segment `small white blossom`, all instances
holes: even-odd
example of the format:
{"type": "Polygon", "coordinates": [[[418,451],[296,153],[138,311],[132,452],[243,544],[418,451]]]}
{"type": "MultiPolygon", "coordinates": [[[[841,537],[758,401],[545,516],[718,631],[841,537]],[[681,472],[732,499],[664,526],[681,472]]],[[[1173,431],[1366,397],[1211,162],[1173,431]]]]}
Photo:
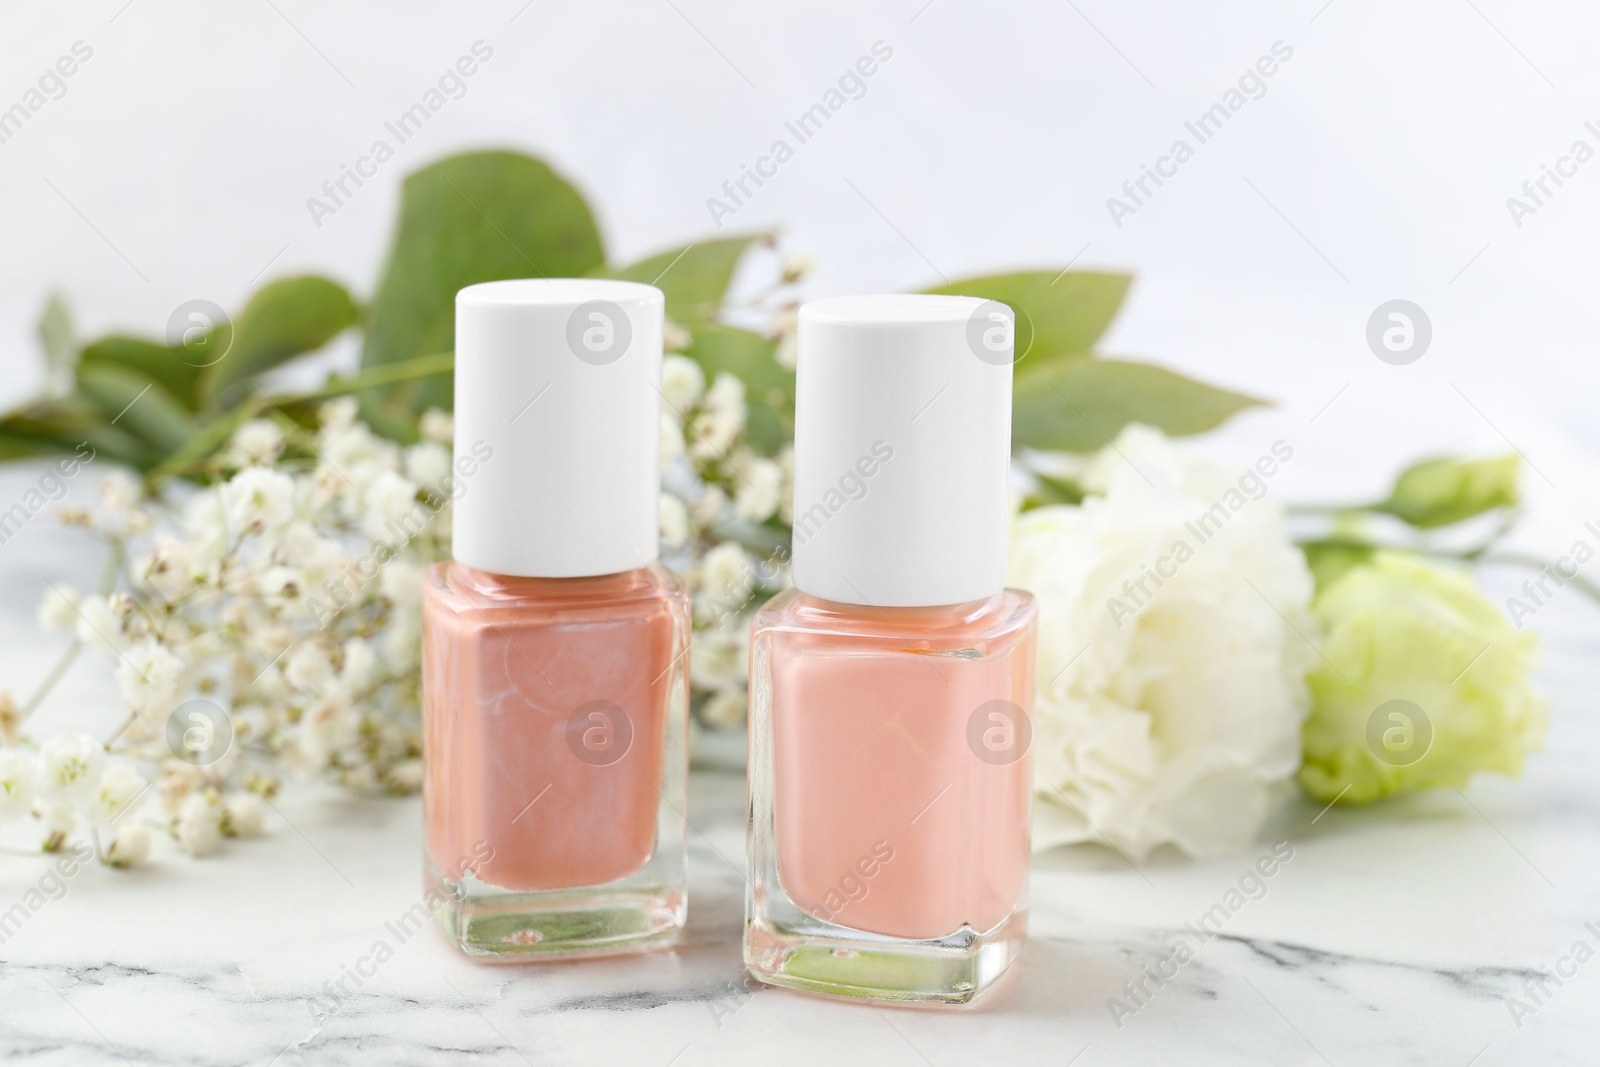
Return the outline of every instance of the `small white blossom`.
{"type": "Polygon", "coordinates": [[[105,852],[104,862],[113,867],[126,868],[141,866],[148,862],[152,848],[152,833],[146,824],[130,819],[118,827],[105,852]]]}
{"type": "Polygon", "coordinates": [[[61,734],[49,738],[40,748],[38,767],[38,788],[40,796],[47,801],[64,806],[78,806],[92,802],[105,759],[104,747],[86,734],[61,734]]]}
{"type": "Polygon", "coordinates": [[[449,413],[436,408],[429,408],[422,416],[420,422],[420,433],[423,438],[447,446],[451,445],[454,435],[453,416],[449,413]]]}
{"type": "Polygon", "coordinates": [[[678,355],[666,355],[663,361],[662,372],[662,392],[670,408],[685,414],[698,402],[705,388],[705,375],[699,364],[692,359],[678,355]]]}
{"type": "Polygon", "coordinates": [[[238,473],[223,486],[222,494],[229,528],[235,532],[271,530],[283,527],[294,518],[294,485],[289,476],[278,471],[262,467],[250,467],[238,473]]]}
{"type": "Polygon", "coordinates": [[[736,618],[731,624],[725,623],[714,628],[695,631],[691,639],[691,650],[688,659],[690,677],[695,686],[704,689],[719,691],[737,687],[747,676],[748,665],[747,643],[748,627],[736,618]]]}
{"type": "Polygon", "coordinates": [[[726,494],[721,488],[713,485],[705,487],[690,505],[690,513],[696,525],[703,528],[712,526],[720,520],[728,502],[726,494]]]}
{"type": "Polygon", "coordinates": [[[221,811],[206,795],[197,793],[187,796],[180,805],[174,827],[174,833],[180,845],[192,856],[199,857],[215,855],[222,847],[221,811]]]}
{"type": "Polygon", "coordinates": [[[89,595],[79,602],[75,630],[77,639],[109,656],[115,657],[126,644],[122,618],[113,612],[106,598],[96,595],[89,595]]]}
{"type": "Polygon", "coordinates": [[[355,421],[359,413],[359,403],[352,397],[342,396],[327,401],[318,408],[318,425],[325,431],[338,431],[350,427],[355,421]]]}
{"type": "Polygon", "coordinates": [[[404,521],[417,506],[417,485],[406,477],[391,471],[384,471],[373,480],[362,495],[363,510],[362,531],[376,541],[395,543],[406,540],[420,530],[415,521],[404,521]]]}
{"type": "Polygon", "coordinates": [[[35,759],[31,754],[14,748],[0,749],[0,824],[30,815],[36,795],[36,782],[37,768],[35,759]]]}
{"type": "Polygon", "coordinates": [[[719,690],[702,706],[701,715],[707,725],[719,728],[732,728],[744,723],[747,711],[747,691],[743,686],[719,690]]]}
{"type": "Polygon", "coordinates": [[[308,640],[297,645],[285,659],[285,678],[294,689],[307,693],[321,692],[330,686],[335,679],[334,669],[327,653],[319,643],[308,640]]]}
{"type": "Polygon", "coordinates": [[[231,449],[237,460],[245,465],[270,463],[281,452],[285,444],[283,432],[275,422],[264,419],[252,419],[241,425],[234,433],[231,440],[231,449]]]}
{"type": "Polygon", "coordinates": [[[224,803],[221,824],[223,832],[230,836],[241,838],[259,837],[263,832],[265,817],[265,804],[257,794],[249,792],[231,794],[224,803]]]}
{"type": "Polygon", "coordinates": [[[118,662],[115,679],[132,715],[148,726],[155,725],[173,710],[184,662],[163,645],[151,638],[144,638],[130,646],[118,662]]]}
{"type": "Polygon", "coordinates": [[[752,565],[749,556],[740,545],[730,542],[724,542],[709,550],[700,562],[700,584],[703,591],[715,604],[728,609],[741,605],[750,593],[753,583],[752,565]]]}
{"type": "Polygon", "coordinates": [[[452,457],[448,447],[432,441],[426,441],[407,447],[404,452],[404,465],[406,476],[419,485],[438,492],[443,492],[441,485],[452,470],[452,457]]]}
{"type": "Polygon", "coordinates": [[[688,538],[689,530],[687,509],[683,502],[672,494],[662,493],[660,497],[659,512],[659,524],[661,541],[670,549],[681,548],[688,538]]]}
{"type": "Polygon", "coordinates": [[[49,631],[59,631],[73,626],[77,620],[76,604],[79,598],[78,592],[71,586],[63,585],[51,587],[45,594],[37,610],[37,623],[43,629],[49,631]]]}
{"type": "Polygon", "coordinates": [[[116,526],[125,523],[131,511],[142,495],[142,486],[135,477],[119,469],[113,469],[100,483],[98,492],[104,520],[110,525],[116,526]]]}
{"type": "Polygon", "coordinates": [[[86,811],[91,822],[101,826],[110,826],[143,793],[148,783],[129,760],[119,758],[107,759],[92,801],[86,811]]]}
{"type": "Polygon", "coordinates": [[[344,644],[344,661],[340,674],[340,680],[347,690],[353,693],[359,693],[368,688],[375,680],[377,675],[378,657],[369,641],[359,638],[351,638],[344,644]]]}
{"type": "Polygon", "coordinates": [[[684,327],[671,319],[667,319],[664,324],[663,339],[663,350],[670,353],[683,351],[692,344],[693,338],[689,331],[684,327]]]}
{"type": "Polygon", "coordinates": [[[379,590],[382,595],[398,605],[410,608],[420,608],[424,569],[406,560],[397,558],[384,566],[379,577],[379,590]]]}
{"type": "Polygon", "coordinates": [[[736,491],[734,509],[737,517],[753,522],[764,522],[778,510],[785,481],[783,469],[776,462],[760,458],[742,459],[737,465],[738,474],[742,475],[736,491]]]}

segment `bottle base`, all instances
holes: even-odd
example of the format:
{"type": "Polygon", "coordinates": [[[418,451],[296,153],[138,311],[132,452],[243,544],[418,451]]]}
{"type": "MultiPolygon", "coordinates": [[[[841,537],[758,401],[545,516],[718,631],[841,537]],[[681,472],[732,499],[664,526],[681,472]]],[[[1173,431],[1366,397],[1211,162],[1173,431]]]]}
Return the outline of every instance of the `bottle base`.
{"type": "Polygon", "coordinates": [[[747,923],[744,952],[746,967],[754,978],[769,985],[831,996],[904,1003],[966,1005],[991,988],[1020,954],[1026,939],[1026,910],[1018,910],[993,930],[980,934],[967,927],[939,939],[914,941],[876,936],[815,919],[795,924],[778,924],[755,920],[747,923]]]}
{"type": "Polygon", "coordinates": [[[467,955],[484,962],[531,962],[633,953],[671,946],[684,926],[686,912],[685,893],[680,886],[635,886],[612,890],[600,887],[566,890],[517,892],[488,886],[469,877],[458,883],[446,878],[430,865],[427,874],[430,888],[441,901],[436,917],[446,937],[467,955]]]}

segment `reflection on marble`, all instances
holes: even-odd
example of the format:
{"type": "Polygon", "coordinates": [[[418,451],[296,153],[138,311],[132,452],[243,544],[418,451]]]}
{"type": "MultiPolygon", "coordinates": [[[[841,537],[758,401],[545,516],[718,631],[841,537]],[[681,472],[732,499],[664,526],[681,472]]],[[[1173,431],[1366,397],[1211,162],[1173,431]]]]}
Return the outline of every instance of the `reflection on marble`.
{"type": "MultiPolygon", "coordinates": [[[[1600,731],[1589,684],[1600,625],[1574,597],[1540,615],[1548,659],[1541,679],[1557,698],[1547,747],[1519,782],[1491,779],[1358,812],[1300,804],[1285,810],[1254,850],[1229,860],[1193,864],[1163,853],[1136,867],[1106,848],[1062,849],[1035,859],[1031,942],[1020,963],[993,994],[966,1010],[882,1009],[748,986],[741,973],[743,780],[730,770],[696,772],[691,793],[691,923],[680,949],[627,959],[521,966],[478,966],[457,956],[431,927],[407,935],[399,920],[421,898],[420,803],[357,800],[313,786],[290,791],[261,841],[231,843],[224,858],[196,863],[166,852],[152,869],[121,873],[89,865],[0,943],[0,1054],[7,1064],[642,1064],[906,1065],[1317,1064],[1542,1065],[1599,1063],[1600,961],[1569,967],[1578,940],[1599,950],[1600,856],[1600,731]],[[1280,841],[1294,850],[1260,886],[1247,872],[1280,841]],[[1567,971],[1559,987],[1539,969],[1567,971]]],[[[0,613],[5,686],[26,691],[48,652],[31,630],[32,592],[0,613]]],[[[0,856],[0,916],[41,882],[49,859],[0,856]]],[[[71,579],[76,562],[42,543],[2,562],[8,574],[71,579]]],[[[65,719],[110,698],[110,679],[86,671],[47,712],[65,719]]]]}

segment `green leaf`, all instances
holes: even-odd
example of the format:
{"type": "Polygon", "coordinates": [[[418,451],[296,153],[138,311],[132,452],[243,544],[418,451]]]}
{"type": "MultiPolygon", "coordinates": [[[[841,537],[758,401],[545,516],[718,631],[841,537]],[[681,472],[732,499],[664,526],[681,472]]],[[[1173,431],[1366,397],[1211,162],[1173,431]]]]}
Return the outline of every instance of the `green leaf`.
{"type": "Polygon", "coordinates": [[[38,326],[39,334],[45,357],[48,388],[57,395],[69,390],[80,354],[73,340],[70,316],[62,299],[53,293],[48,299],[38,326]]]}
{"type": "Polygon", "coordinates": [[[105,363],[86,363],[78,371],[79,390],[100,408],[112,425],[118,425],[163,455],[176,451],[183,446],[195,429],[193,415],[157,381],[129,367],[105,363]]]}
{"type": "MultiPolygon", "coordinates": [[[[403,185],[399,225],[389,259],[369,311],[362,365],[372,367],[454,350],[454,297],[463,286],[509,278],[582,276],[604,264],[602,242],[587,205],[576,190],[541,161],[517,153],[496,151],[454,156],[410,175],[403,185]]],[[[443,375],[405,388],[414,409],[450,405],[451,381],[443,375]]]]}
{"type": "Polygon", "coordinates": [[[1079,505],[1086,495],[1082,487],[1073,482],[1037,473],[1031,472],[1036,484],[1035,488],[1025,496],[1022,507],[1024,511],[1039,507],[1057,505],[1079,505]]]}
{"type": "Polygon", "coordinates": [[[665,251],[623,268],[602,268],[593,272],[594,276],[634,281],[655,285],[665,293],[667,318],[685,325],[716,318],[738,262],[753,243],[763,238],[760,234],[711,240],[665,251]]]}
{"type": "Polygon", "coordinates": [[[79,378],[89,368],[102,367],[131,371],[145,381],[154,381],[172,398],[190,411],[197,410],[200,404],[203,369],[190,363],[197,358],[189,352],[139,338],[112,336],[96,341],[83,349],[79,366],[79,378]]]}
{"type": "Polygon", "coordinates": [[[1114,318],[1132,281],[1129,275],[1092,272],[1033,271],[965,279],[926,291],[933,293],[971,296],[1004,302],[1017,313],[1015,342],[1019,360],[1042,361],[1086,356],[1114,318]]]}
{"type": "Polygon", "coordinates": [[[1014,386],[1013,443],[1043,450],[1090,451],[1106,446],[1126,424],[1139,422],[1176,436],[1193,434],[1213,429],[1239,410],[1263,403],[1255,398],[1209,386],[1157,366],[1118,361],[1076,360],[1037,364],[1025,371],[1019,367],[1014,386]]]}
{"type": "Polygon", "coordinates": [[[1399,477],[1388,499],[1371,509],[1392,515],[1413,526],[1427,528],[1449,525],[1495,509],[1514,507],[1519,501],[1520,456],[1512,454],[1483,460],[1464,460],[1446,457],[1421,462],[1405,470],[1399,477]]]}
{"type": "Polygon", "coordinates": [[[230,392],[237,393],[236,387],[300,354],[319,349],[358,320],[358,309],[345,287],[321,277],[305,276],[278,280],[257,291],[232,325],[231,342],[224,355],[208,369],[205,385],[208,395],[227,399],[230,392]]]}
{"type": "Polygon", "coordinates": [[[728,326],[706,323],[692,329],[692,342],[684,354],[696,360],[705,372],[708,382],[713,381],[718,373],[728,373],[740,379],[745,385],[748,414],[746,438],[753,447],[772,455],[793,436],[795,374],[781,366],[774,357],[776,342],[759,334],[728,326]]]}

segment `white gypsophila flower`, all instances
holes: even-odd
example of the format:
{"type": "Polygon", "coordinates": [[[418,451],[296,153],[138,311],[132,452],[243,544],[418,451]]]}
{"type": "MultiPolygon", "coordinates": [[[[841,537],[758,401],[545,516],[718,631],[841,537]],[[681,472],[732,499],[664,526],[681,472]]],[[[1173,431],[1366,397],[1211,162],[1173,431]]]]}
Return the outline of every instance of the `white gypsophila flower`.
{"type": "Polygon", "coordinates": [[[400,464],[400,450],[398,444],[377,436],[363,423],[356,423],[343,428],[322,432],[322,450],[326,463],[342,478],[346,478],[358,492],[370,485],[380,474],[398,471],[400,464]]]}
{"type": "Polygon", "coordinates": [[[142,496],[142,487],[138,479],[121,469],[112,469],[100,483],[98,493],[103,515],[108,524],[116,526],[126,522],[134,506],[142,496]]]}
{"type": "Polygon", "coordinates": [[[70,585],[51,586],[44,595],[37,610],[36,620],[41,629],[48,631],[59,631],[73,626],[78,618],[76,606],[79,599],[79,592],[70,585]]]}
{"type": "Polygon", "coordinates": [[[743,432],[747,415],[744,386],[741,380],[729,374],[723,373],[718,376],[705,396],[699,416],[695,419],[691,436],[690,454],[697,459],[706,460],[723,456],[743,432]]]}
{"type": "Polygon", "coordinates": [[[1080,507],[1045,507],[1023,513],[1013,523],[1009,584],[1033,592],[1039,603],[1037,698],[1032,745],[1036,790],[1034,846],[1102,840],[1138,858],[1166,842],[1195,857],[1217,856],[1246,848],[1284,794],[1300,760],[1300,727],[1310,704],[1304,679],[1315,653],[1300,634],[1313,634],[1311,576],[1289,536],[1282,507],[1265,495],[1266,483],[1241,464],[1237,469],[1182,452],[1156,430],[1130,425],[1083,477],[1092,494],[1080,507]]]}
{"type": "Polygon", "coordinates": [[[156,724],[173,710],[183,669],[183,661],[166,647],[148,636],[133,643],[119,659],[116,671],[117,683],[131,714],[147,726],[156,724]]]}
{"type": "Polygon", "coordinates": [[[42,845],[46,851],[54,851],[60,847],[76,827],[78,819],[76,811],[71,805],[46,802],[40,802],[36,812],[38,819],[42,845]]]}
{"type": "Polygon", "coordinates": [[[141,866],[148,862],[152,850],[153,836],[149,827],[145,823],[130,819],[121,824],[117,829],[105,851],[104,863],[117,868],[129,868],[141,866]]]}
{"type": "Polygon", "coordinates": [[[113,612],[107,598],[97,595],[82,597],[76,613],[75,632],[77,639],[111,657],[116,657],[126,644],[122,618],[113,612]]]}
{"type": "Polygon", "coordinates": [[[359,693],[371,686],[377,677],[378,658],[370,641],[360,638],[351,638],[344,643],[344,661],[340,673],[340,681],[349,692],[359,693]]]}
{"type": "Polygon", "coordinates": [[[383,567],[379,577],[379,591],[381,595],[399,605],[410,608],[420,608],[424,569],[404,558],[395,558],[383,567]]]}
{"type": "Polygon", "coordinates": [[[285,439],[282,431],[278,425],[268,419],[251,419],[242,424],[232,435],[230,446],[233,457],[242,464],[267,464],[276,458],[285,445],[285,439]]]}
{"type": "Polygon", "coordinates": [[[404,449],[403,459],[406,476],[420,486],[442,492],[441,484],[452,471],[452,457],[448,447],[432,441],[424,441],[404,449]]]}
{"type": "Polygon", "coordinates": [[[275,530],[287,525],[294,517],[294,482],[289,476],[279,471],[263,467],[250,467],[241,471],[221,487],[228,527],[232,532],[275,530]]]}
{"type": "Polygon", "coordinates": [[[15,748],[0,749],[0,823],[22,818],[31,814],[37,793],[37,764],[33,755],[15,748]]]}
{"type": "MultiPolygon", "coordinates": [[[[417,506],[417,485],[409,479],[393,471],[385,471],[376,476],[362,494],[362,532],[376,541],[395,543],[407,540],[422,529],[414,519],[408,523],[406,518],[417,506]]],[[[431,513],[423,508],[426,519],[431,519],[431,513]]]]}
{"type": "Polygon", "coordinates": [[[298,569],[303,575],[307,590],[320,590],[323,583],[333,578],[349,557],[338,541],[320,535],[311,523],[301,520],[289,524],[282,532],[275,545],[274,554],[279,560],[298,569]]]}
{"type": "Polygon", "coordinates": [[[41,745],[37,765],[37,788],[40,797],[50,803],[68,807],[75,807],[89,803],[93,798],[105,760],[104,748],[90,736],[83,734],[60,734],[50,738],[41,745]]]}
{"type": "Polygon", "coordinates": [[[660,496],[659,511],[659,531],[662,542],[670,549],[676,549],[682,547],[689,535],[688,513],[685,505],[677,496],[663,492],[660,496]]]}
{"type": "Polygon", "coordinates": [[[285,658],[284,676],[289,685],[302,693],[318,693],[328,688],[335,680],[335,672],[329,655],[319,643],[313,640],[306,640],[297,645],[285,658]]]}
{"type": "Polygon", "coordinates": [[[391,768],[385,778],[385,786],[392,792],[404,795],[414,794],[422,788],[425,772],[422,760],[413,758],[402,761],[391,768]]]}
{"type": "Polygon", "coordinates": [[[661,415],[660,466],[664,471],[683,456],[685,451],[682,427],[674,415],[664,410],[661,415]]]}
{"type": "Polygon", "coordinates": [[[281,602],[296,599],[306,587],[304,575],[297,568],[278,565],[266,568],[255,581],[255,587],[260,596],[269,601],[281,602]]]}
{"type": "Polygon", "coordinates": [[[194,793],[186,796],[179,807],[174,826],[174,833],[181,847],[191,855],[198,858],[216,854],[222,848],[221,809],[203,793],[194,793]]]}
{"type": "Polygon", "coordinates": [[[704,487],[690,504],[690,515],[696,525],[702,528],[709,527],[718,522],[728,504],[727,494],[719,487],[713,485],[704,487]]]}
{"type": "Polygon", "coordinates": [[[228,512],[220,486],[198,492],[185,503],[182,522],[183,538],[192,569],[204,571],[224,558],[229,551],[231,540],[228,512]]]}
{"type": "Polygon", "coordinates": [[[341,396],[324,402],[318,409],[318,423],[320,428],[325,431],[337,432],[353,425],[359,413],[359,404],[352,396],[341,396]]]}
{"type": "Polygon", "coordinates": [[[706,725],[716,728],[731,728],[741,725],[745,720],[747,712],[747,691],[742,685],[718,691],[711,696],[701,708],[701,716],[706,725]]]}
{"type": "Polygon", "coordinates": [[[693,335],[682,325],[669,318],[664,321],[663,340],[663,350],[669,353],[681,352],[687,349],[693,342],[693,335]]]}
{"type": "Polygon", "coordinates": [[[236,838],[251,838],[260,836],[263,832],[265,819],[265,804],[257,794],[249,792],[231,794],[224,802],[221,824],[223,832],[236,838]]]}
{"type": "Polygon", "coordinates": [[[739,545],[732,542],[724,542],[707,551],[700,561],[699,568],[700,586],[706,597],[715,605],[725,610],[740,606],[749,595],[753,585],[753,576],[750,555],[739,545]]]}
{"type": "Polygon", "coordinates": [[[411,671],[419,663],[421,647],[421,614],[418,608],[397,606],[389,625],[383,632],[379,642],[379,651],[381,660],[391,673],[398,675],[411,671]]]}
{"type": "Polygon", "coordinates": [[[111,758],[106,761],[92,799],[84,812],[91,822],[99,826],[109,826],[123,814],[145,790],[148,783],[129,760],[118,758],[111,758]]]}
{"type": "Polygon", "coordinates": [[[454,434],[453,415],[438,408],[430,408],[421,415],[419,428],[422,438],[450,447],[454,434]]]}
{"type": "Polygon", "coordinates": [[[778,365],[791,372],[795,371],[797,366],[798,346],[797,332],[791,330],[781,334],[774,349],[773,358],[778,365]]]}
{"type": "Polygon", "coordinates": [[[687,413],[699,400],[705,388],[704,372],[696,361],[687,357],[670,354],[664,357],[662,368],[662,392],[669,406],[680,414],[687,413]]]}
{"type": "Polygon", "coordinates": [[[694,631],[691,636],[691,650],[688,658],[690,679],[697,688],[719,691],[737,687],[746,678],[748,670],[748,628],[740,618],[735,618],[713,628],[694,631]]]}
{"type": "Polygon", "coordinates": [[[734,511],[738,518],[757,523],[765,521],[778,511],[785,480],[783,469],[773,461],[757,457],[740,460],[736,467],[740,477],[734,501],[734,511]]]}
{"type": "Polygon", "coordinates": [[[175,600],[193,587],[198,576],[193,573],[189,553],[184,543],[164,534],[157,534],[151,551],[138,555],[131,564],[130,572],[136,581],[170,601],[175,600]]]}

